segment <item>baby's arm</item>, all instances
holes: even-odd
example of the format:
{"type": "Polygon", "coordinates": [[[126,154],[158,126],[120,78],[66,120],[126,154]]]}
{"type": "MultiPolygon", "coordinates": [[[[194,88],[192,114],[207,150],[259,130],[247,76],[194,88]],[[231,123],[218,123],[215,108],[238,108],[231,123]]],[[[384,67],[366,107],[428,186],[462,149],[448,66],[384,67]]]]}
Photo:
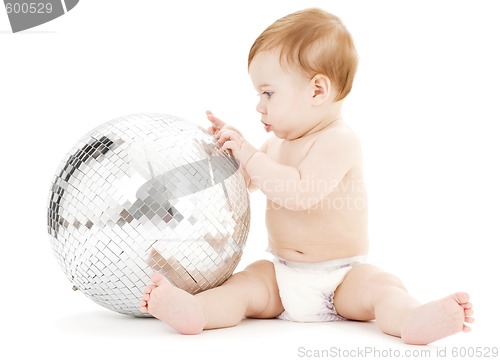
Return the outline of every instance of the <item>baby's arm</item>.
{"type": "Polygon", "coordinates": [[[288,166],[278,163],[262,152],[255,153],[245,165],[246,170],[255,185],[259,187],[267,197],[275,203],[285,208],[293,210],[304,210],[313,207],[337,187],[344,177],[352,168],[361,156],[361,148],[359,142],[354,134],[350,134],[342,130],[330,129],[323,134],[315,141],[302,161],[297,167],[288,166]]]}
{"type": "MultiPolygon", "coordinates": [[[[258,185],[253,182],[252,183],[252,179],[248,174],[245,168],[243,166],[242,168],[243,172],[246,182],[248,186],[248,190],[250,191],[254,191],[258,189],[259,189],[258,185]]],[[[258,152],[260,152],[265,154],[267,153],[267,149],[269,140],[269,138],[261,147],[258,152]]]]}
{"type": "Polygon", "coordinates": [[[251,187],[257,187],[272,201],[282,207],[292,210],[305,210],[314,206],[335,189],[345,176],[361,158],[361,146],[355,134],[342,129],[333,128],[325,131],[318,137],[301,162],[297,167],[284,165],[274,160],[263,151],[258,150],[245,140],[239,131],[228,126],[210,113],[209,118],[218,130],[215,134],[223,149],[230,150],[239,161],[250,180],[251,187]]]}
{"type": "Polygon", "coordinates": [[[249,155],[244,143],[237,153],[245,160],[244,167],[252,182],[256,186],[272,201],[282,207],[293,210],[304,210],[312,207],[333,191],[345,176],[361,158],[361,148],[358,140],[355,135],[342,130],[330,129],[320,136],[312,146],[300,164],[296,167],[289,166],[278,163],[263,152],[255,151],[249,155]]]}

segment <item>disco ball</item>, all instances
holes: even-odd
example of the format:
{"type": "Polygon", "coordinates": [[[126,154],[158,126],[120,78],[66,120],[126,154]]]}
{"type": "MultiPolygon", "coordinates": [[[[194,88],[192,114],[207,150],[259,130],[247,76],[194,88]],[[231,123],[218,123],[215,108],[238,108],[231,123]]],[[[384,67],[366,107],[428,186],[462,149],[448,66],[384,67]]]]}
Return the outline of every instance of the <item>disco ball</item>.
{"type": "Polygon", "coordinates": [[[232,273],[240,260],[249,230],[250,214],[249,200],[245,182],[236,160],[220,147],[213,137],[200,127],[177,117],[160,114],[137,114],[116,119],[99,126],[79,141],[64,158],[52,182],[48,205],[48,232],[55,255],[74,288],[79,290],[98,304],[117,312],[137,316],[149,316],[140,312],[140,300],[153,272],[160,271],[176,286],[194,294],[222,284],[232,273]]]}

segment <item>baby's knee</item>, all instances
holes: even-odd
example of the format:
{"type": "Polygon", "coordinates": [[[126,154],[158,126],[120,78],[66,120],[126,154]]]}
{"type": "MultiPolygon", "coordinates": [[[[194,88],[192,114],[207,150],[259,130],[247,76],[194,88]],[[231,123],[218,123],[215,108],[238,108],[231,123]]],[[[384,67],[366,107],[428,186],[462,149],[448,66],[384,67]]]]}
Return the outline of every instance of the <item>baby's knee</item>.
{"type": "Polygon", "coordinates": [[[372,274],[370,282],[374,287],[379,288],[389,287],[398,288],[407,291],[403,283],[400,278],[393,274],[381,270],[372,274]]]}
{"type": "Polygon", "coordinates": [[[274,266],[272,262],[267,260],[258,260],[245,268],[245,271],[257,271],[266,272],[273,271],[274,273],[274,266]]]}
{"type": "Polygon", "coordinates": [[[270,262],[265,260],[261,260],[251,264],[241,271],[235,274],[229,278],[226,284],[236,284],[241,285],[247,290],[253,287],[257,287],[265,285],[269,283],[270,278],[274,278],[274,265],[270,262]]]}
{"type": "Polygon", "coordinates": [[[356,287],[371,290],[378,290],[384,287],[395,287],[405,289],[405,288],[400,278],[373,265],[369,264],[360,264],[353,267],[353,268],[348,274],[346,278],[352,282],[356,287]]]}
{"type": "Polygon", "coordinates": [[[246,277],[251,280],[255,283],[260,284],[260,286],[265,286],[270,289],[274,288],[276,284],[274,265],[272,262],[265,260],[260,260],[251,264],[244,269],[240,274],[242,277],[246,277]]]}

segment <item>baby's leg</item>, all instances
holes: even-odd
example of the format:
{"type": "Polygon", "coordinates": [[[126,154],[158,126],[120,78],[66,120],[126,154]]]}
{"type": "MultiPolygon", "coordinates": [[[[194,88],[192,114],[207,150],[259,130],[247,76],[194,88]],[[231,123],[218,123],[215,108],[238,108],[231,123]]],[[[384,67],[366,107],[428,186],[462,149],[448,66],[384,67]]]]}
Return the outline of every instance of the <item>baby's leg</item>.
{"type": "Polygon", "coordinates": [[[179,332],[185,334],[196,334],[205,329],[228,327],[238,324],[244,317],[263,318],[273,318],[280,314],[283,310],[276,282],[273,263],[266,261],[259,261],[249,266],[243,271],[232,276],[221,286],[200,293],[194,296],[170,284],[166,278],[157,273],[152,276],[152,284],[147,287],[141,304],[141,312],[147,312],[168,324],[179,332]]]}
{"type": "Polygon", "coordinates": [[[365,264],[356,266],[348,273],[344,281],[336,290],[334,303],[338,313],[347,318],[360,321],[376,319],[377,323],[382,331],[391,335],[401,337],[405,343],[414,344],[427,344],[437,340],[462,331],[467,331],[471,330],[463,322],[473,322],[471,305],[468,301],[470,297],[465,293],[457,293],[439,300],[422,305],[407,293],[406,289],[398,278],[373,266],[365,264]]]}

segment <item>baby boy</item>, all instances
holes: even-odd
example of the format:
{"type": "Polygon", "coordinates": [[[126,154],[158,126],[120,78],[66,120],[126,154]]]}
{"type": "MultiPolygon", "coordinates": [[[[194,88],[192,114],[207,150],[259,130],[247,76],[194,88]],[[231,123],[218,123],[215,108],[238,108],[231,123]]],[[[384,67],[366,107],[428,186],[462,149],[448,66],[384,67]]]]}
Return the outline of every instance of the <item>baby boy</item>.
{"type": "Polygon", "coordinates": [[[332,321],[345,319],[358,321],[375,320],[381,330],[410,344],[426,344],[470,328],[465,323],[474,322],[468,293],[459,292],[426,304],[421,304],[409,295],[398,278],[364,261],[368,251],[367,206],[363,175],[363,160],[359,139],[341,117],[342,101],[350,92],[357,66],[357,54],[350,34],[338,17],[319,9],[306,9],[281,18],[266,29],[256,40],[250,50],[248,62],[249,75],[260,97],[256,110],[260,113],[262,126],[271,136],[260,149],[254,148],[239,131],[207,111],[207,116],[211,124],[210,130],[217,140],[239,160],[250,189],[260,189],[267,197],[266,220],[269,250],[274,256],[274,262],[260,260],[232,276],[222,286],[193,295],[175,287],[160,273],[154,274],[141,302],[142,311],[147,312],[184,334],[195,334],[207,329],[235,326],[244,318],[280,318],[300,322],[332,321]]]}

